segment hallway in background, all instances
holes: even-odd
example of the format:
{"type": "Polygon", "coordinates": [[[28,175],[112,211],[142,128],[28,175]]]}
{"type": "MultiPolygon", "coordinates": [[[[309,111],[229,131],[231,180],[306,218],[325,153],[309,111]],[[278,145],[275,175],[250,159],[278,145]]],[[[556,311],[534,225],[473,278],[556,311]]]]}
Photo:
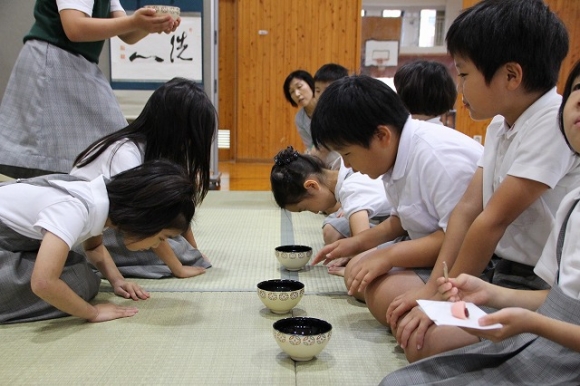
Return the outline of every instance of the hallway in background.
{"type": "Polygon", "coordinates": [[[218,167],[221,174],[219,190],[224,191],[270,191],[270,172],[273,164],[261,163],[251,163],[227,161],[220,161],[218,167]]]}

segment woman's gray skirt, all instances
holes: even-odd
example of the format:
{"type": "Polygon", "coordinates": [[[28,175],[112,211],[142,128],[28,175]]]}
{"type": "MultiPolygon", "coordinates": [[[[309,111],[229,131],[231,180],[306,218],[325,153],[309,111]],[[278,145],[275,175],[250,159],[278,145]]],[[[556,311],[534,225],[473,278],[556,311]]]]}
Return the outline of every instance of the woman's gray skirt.
{"type": "MultiPolygon", "coordinates": [[[[96,64],[43,41],[32,40],[25,42],[12,71],[0,108],[0,174],[4,165],[55,172],[67,173],[71,170],[75,157],[90,144],[100,138],[126,126],[127,122],[124,116],[108,81],[96,64]]],[[[13,174],[4,173],[13,177],[27,177],[13,174]]]]}
{"type": "MultiPolygon", "coordinates": [[[[35,295],[31,289],[31,277],[41,241],[23,236],[13,230],[0,221],[0,323],[25,322],[49,319],[67,316],[67,314],[57,309],[35,295]]],[[[70,251],[60,278],[78,295],[86,301],[93,299],[98,293],[101,281],[88,264],[84,256],[73,251],[70,251]]]]}

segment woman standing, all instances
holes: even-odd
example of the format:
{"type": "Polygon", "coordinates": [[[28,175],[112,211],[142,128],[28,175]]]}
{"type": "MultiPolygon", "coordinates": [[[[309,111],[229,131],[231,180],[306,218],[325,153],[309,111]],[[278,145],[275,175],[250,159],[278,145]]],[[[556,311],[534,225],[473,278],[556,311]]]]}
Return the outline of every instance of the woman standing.
{"type": "Polygon", "coordinates": [[[13,177],[29,177],[55,172],[68,173],[77,154],[89,144],[103,136],[124,127],[127,123],[108,81],[97,65],[105,40],[117,36],[126,43],[134,44],[150,33],[172,32],[180,25],[180,19],[174,20],[169,16],[155,16],[156,10],[149,8],[141,8],[128,17],[118,0],[37,0],[34,9],[35,24],[24,38],[24,45],[13,69],[0,108],[0,173],[13,177]]]}

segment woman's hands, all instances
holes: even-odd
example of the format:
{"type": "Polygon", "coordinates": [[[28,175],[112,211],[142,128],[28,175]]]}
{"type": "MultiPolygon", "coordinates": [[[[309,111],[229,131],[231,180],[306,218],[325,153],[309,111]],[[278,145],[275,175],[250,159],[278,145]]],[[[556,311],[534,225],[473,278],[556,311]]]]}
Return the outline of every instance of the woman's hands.
{"type": "Polygon", "coordinates": [[[175,31],[180,24],[182,18],[178,17],[175,21],[170,15],[158,16],[156,14],[156,10],[152,8],[145,7],[138,9],[129,17],[133,18],[135,25],[140,29],[149,33],[170,33],[175,31]]]}

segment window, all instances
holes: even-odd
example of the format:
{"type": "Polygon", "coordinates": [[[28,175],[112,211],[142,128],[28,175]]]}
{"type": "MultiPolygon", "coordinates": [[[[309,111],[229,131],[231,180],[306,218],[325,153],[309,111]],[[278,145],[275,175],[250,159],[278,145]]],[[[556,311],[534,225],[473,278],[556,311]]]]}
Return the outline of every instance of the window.
{"type": "Polygon", "coordinates": [[[382,17],[389,17],[396,18],[401,17],[402,13],[402,11],[400,10],[383,10],[382,13],[382,17]]]}
{"type": "Polygon", "coordinates": [[[365,5],[363,0],[363,9],[361,12],[362,17],[372,17],[401,18],[402,22],[401,31],[400,46],[405,52],[406,47],[413,49],[413,47],[422,49],[426,48],[441,47],[445,45],[444,39],[445,35],[445,30],[446,6],[439,3],[432,6],[413,5],[409,3],[401,3],[400,1],[391,8],[385,8],[385,1],[381,2],[372,0],[365,0],[370,4],[365,5]]]}

